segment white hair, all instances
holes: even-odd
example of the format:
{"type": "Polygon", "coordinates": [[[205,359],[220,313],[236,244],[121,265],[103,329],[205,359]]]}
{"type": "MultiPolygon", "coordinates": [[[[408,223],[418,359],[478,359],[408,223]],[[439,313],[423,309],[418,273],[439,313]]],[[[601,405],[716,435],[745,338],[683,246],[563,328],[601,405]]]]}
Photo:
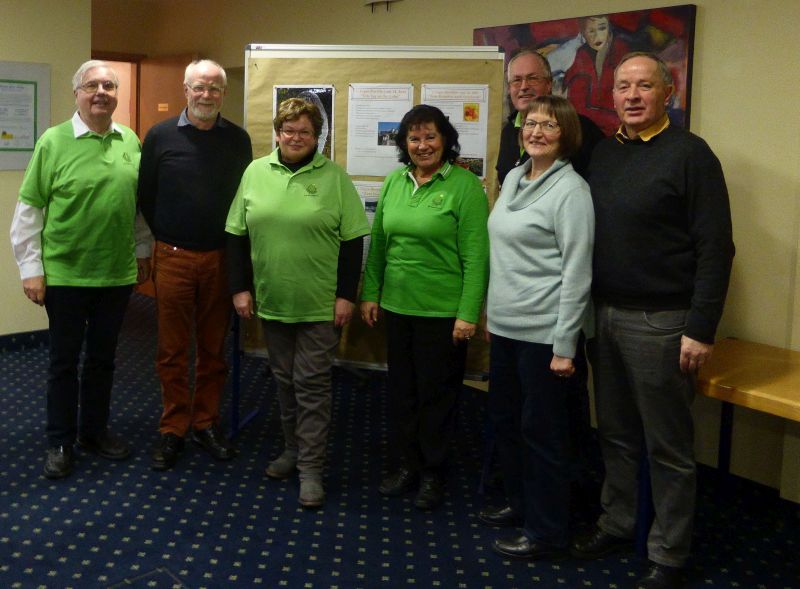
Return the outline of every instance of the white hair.
{"type": "Polygon", "coordinates": [[[85,75],[89,70],[102,67],[106,68],[111,72],[111,76],[116,87],[119,87],[119,79],[114,69],[107,62],[100,60],[90,60],[83,63],[74,74],[72,80],[73,91],[77,91],[83,83],[83,79],[85,75]]]}
{"type": "Polygon", "coordinates": [[[191,75],[194,71],[196,69],[202,66],[212,66],[218,68],[223,81],[223,86],[227,86],[227,76],[223,67],[215,61],[208,59],[204,59],[200,60],[195,60],[186,67],[184,78],[184,84],[190,84],[191,80],[191,75]]]}

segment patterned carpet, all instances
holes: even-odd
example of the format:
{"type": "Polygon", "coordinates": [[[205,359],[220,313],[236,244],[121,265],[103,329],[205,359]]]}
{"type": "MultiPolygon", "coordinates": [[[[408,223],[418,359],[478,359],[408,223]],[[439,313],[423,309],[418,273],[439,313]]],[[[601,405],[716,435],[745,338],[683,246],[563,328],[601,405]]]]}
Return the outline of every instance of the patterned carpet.
{"type": "MultiPolygon", "coordinates": [[[[498,501],[498,489],[489,489],[486,499],[476,493],[481,460],[485,393],[464,387],[446,503],[432,514],[416,511],[411,497],[383,498],[376,493],[386,442],[385,386],[382,374],[336,370],[329,467],[325,480],[328,500],[323,510],[305,511],[297,505],[297,480],[275,482],[262,475],[268,460],[279,453],[281,444],[273,385],[261,360],[245,357],[242,363],[242,413],[256,407],[260,411],[236,439],[241,455],[231,463],[215,463],[197,447],[188,445],[174,471],[159,473],[149,470],[149,450],[155,439],[160,403],[153,361],[155,340],[153,303],[137,294],[131,304],[120,345],[112,411],[113,430],[125,436],[136,449],[130,461],[110,462],[79,452],[75,472],[63,481],[48,481],[41,476],[44,451],[44,394],[47,357],[45,348],[0,345],[0,418],[5,426],[0,433],[0,587],[66,588],[200,588],[204,587],[373,588],[623,588],[632,586],[644,563],[634,554],[586,563],[569,560],[553,563],[505,562],[488,548],[498,532],[478,525],[473,514],[484,504],[498,501]]],[[[719,483],[713,470],[702,468],[694,553],[690,571],[690,587],[786,589],[800,587],[800,512],[797,505],[782,501],[774,490],[733,478],[732,483],[719,483]]],[[[577,517],[576,525],[587,524],[588,514],[577,517]]]]}

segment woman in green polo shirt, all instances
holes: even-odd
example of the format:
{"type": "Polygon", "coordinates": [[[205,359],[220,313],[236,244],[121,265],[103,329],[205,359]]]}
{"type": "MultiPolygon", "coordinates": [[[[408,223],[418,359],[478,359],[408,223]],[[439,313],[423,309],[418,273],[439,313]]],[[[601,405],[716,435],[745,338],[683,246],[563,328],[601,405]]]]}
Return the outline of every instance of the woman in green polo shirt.
{"type": "Polygon", "coordinates": [[[464,373],[467,342],[475,333],[488,279],[488,202],[480,181],[470,172],[454,164],[459,152],[458,133],[439,108],[418,104],[402,118],[396,141],[403,166],[386,176],[374,218],[361,302],[361,316],[370,327],[379,320],[379,306],[383,311],[387,335],[388,381],[393,460],[394,464],[378,490],[386,496],[398,496],[419,487],[414,503],[419,509],[433,509],[443,501],[445,463],[455,421],[456,403],[464,373]]]}
{"type": "Polygon", "coordinates": [[[317,152],[323,123],[322,115],[315,103],[295,97],[281,103],[273,123],[279,146],[269,155],[253,161],[245,171],[226,222],[229,250],[229,278],[235,311],[245,319],[255,314],[263,320],[271,368],[277,382],[285,447],[283,453],[267,465],[266,476],[283,480],[298,471],[300,483],[299,504],[312,509],[322,505],[325,497],[322,479],[331,410],[331,370],[340,330],[350,319],[356,298],[362,258],[363,236],[369,233],[369,225],[359,195],[344,169],[317,152]],[[255,310],[246,271],[252,260],[255,310]]]}

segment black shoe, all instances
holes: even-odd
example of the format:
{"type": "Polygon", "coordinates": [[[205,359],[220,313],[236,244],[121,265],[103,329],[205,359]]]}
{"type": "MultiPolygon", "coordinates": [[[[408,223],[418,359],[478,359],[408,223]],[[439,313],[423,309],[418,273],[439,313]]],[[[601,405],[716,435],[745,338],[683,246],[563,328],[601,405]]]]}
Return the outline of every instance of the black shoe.
{"type": "Polygon", "coordinates": [[[416,486],[418,479],[417,473],[411,471],[404,467],[401,467],[383,479],[379,487],[379,493],[385,496],[400,496],[410,491],[416,486]]]}
{"type": "Polygon", "coordinates": [[[184,444],[184,439],[176,434],[170,433],[166,433],[161,435],[159,442],[152,452],[150,468],[157,471],[169,470],[174,467],[180,452],[183,448],[184,444]]]}
{"type": "Polygon", "coordinates": [[[530,560],[557,560],[567,557],[567,552],[565,549],[529,540],[526,536],[522,535],[505,539],[495,539],[492,546],[493,550],[497,553],[508,558],[530,560]]]}
{"type": "Polygon", "coordinates": [[[519,527],[523,525],[524,521],[509,505],[502,507],[487,507],[480,511],[477,518],[482,524],[495,527],[519,527]]]}
{"type": "Polygon", "coordinates": [[[684,577],[682,568],[674,567],[651,562],[649,568],[646,574],[637,581],[636,589],[680,589],[684,587],[684,577]]]}
{"type": "Polygon", "coordinates": [[[590,560],[598,559],[615,553],[627,551],[632,549],[634,545],[632,540],[615,536],[606,532],[599,527],[595,527],[593,531],[588,535],[573,542],[570,551],[572,556],[579,559],[590,560]]]}
{"type": "Polygon", "coordinates": [[[57,479],[67,477],[72,471],[74,462],[74,458],[72,445],[63,445],[61,446],[51,447],[47,449],[43,473],[46,478],[51,479],[57,479]]]}
{"type": "Polygon", "coordinates": [[[422,510],[431,510],[436,508],[442,503],[444,494],[444,487],[443,480],[438,475],[426,474],[421,477],[420,487],[414,501],[415,507],[422,510]]]}
{"type": "Polygon", "coordinates": [[[79,434],[77,438],[77,444],[83,450],[111,460],[122,460],[128,458],[131,452],[129,446],[120,438],[106,430],[97,436],[82,436],[79,434]]]}
{"type": "Polygon", "coordinates": [[[193,441],[203,447],[211,456],[217,460],[224,461],[231,460],[236,454],[235,448],[221,432],[218,426],[213,425],[203,430],[194,430],[192,434],[193,441]]]}

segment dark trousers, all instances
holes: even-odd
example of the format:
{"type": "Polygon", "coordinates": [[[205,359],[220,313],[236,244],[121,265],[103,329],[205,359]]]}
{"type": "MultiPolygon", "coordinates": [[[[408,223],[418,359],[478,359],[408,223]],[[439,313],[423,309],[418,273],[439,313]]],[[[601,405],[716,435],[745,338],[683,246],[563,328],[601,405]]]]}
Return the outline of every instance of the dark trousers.
{"type": "Polygon", "coordinates": [[[510,339],[492,334],[489,403],[489,411],[495,431],[497,451],[506,493],[510,506],[518,513],[524,516],[525,524],[523,531],[531,540],[563,548],[568,542],[571,469],[569,379],[558,377],[551,372],[550,365],[553,355],[552,346],[510,339]]]}
{"type": "Polygon", "coordinates": [[[102,433],[107,426],[118,336],[133,285],[114,287],[89,287],[47,286],[45,304],[49,320],[49,365],[47,399],[47,435],[49,446],[72,445],[78,433],[83,436],[92,437],[102,433]],[[79,380],[78,372],[81,350],[85,340],[85,354],[79,380]]]}
{"type": "Polygon", "coordinates": [[[620,537],[632,537],[635,529],[638,501],[638,475],[642,455],[648,458],[655,518],[649,531],[647,545],[649,559],[662,565],[682,567],[689,556],[693,529],[696,485],[696,464],[694,458],[694,426],[691,408],[694,397],[694,376],[681,372],[679,364],[682,336],[686,327],[688,310],[641,311],[600,304],[596,308],[597,335],[591,347],[599,437],[606,471],[601,500],[603,512],[598,521],[601,530],[620,537]]]}
{"type": "Polygon", "coordinates": [[[391,453],[394,461],[412,470],[441,475],[447,457],[455,426],[457,401],[463,383],[467,348],[466,344],[454,345],[452,335],[455,318],[423,317],[404,315],[385,311],[386,320],[391,453]]]}
{"type": "MultiPolygon", "coordinates": [[[[575,372],[572,378],[566,380],[568,392],[569,414],[569,430],[571,457],[571,481],[585,492],[589,491],[594,485],[590,468],[590,461],[595,451],[597,443],[594,436],[591,423],[590,404],[588,385],[589,374],[585,340],[582,334],[577,343],[574,360],[575,372]]],[[[588,501],[593,510],[599,500],[599,493],[593,493],[591,497],[587,496],[583,497],[583,501],[588,501]]]]}

